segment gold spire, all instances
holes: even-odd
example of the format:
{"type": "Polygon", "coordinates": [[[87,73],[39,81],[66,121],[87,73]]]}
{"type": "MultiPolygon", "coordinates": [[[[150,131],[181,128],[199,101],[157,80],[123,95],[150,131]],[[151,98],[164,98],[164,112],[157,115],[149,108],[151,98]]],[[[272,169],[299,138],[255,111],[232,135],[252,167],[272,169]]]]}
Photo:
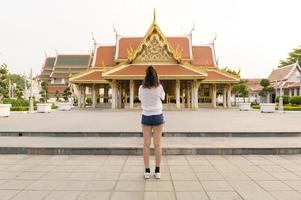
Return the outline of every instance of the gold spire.
{"type": "Polygon", "coordinates": [[[156,21],[156,9],[154,7],[153,14],[153,22],[155,25],[156,21]]]}

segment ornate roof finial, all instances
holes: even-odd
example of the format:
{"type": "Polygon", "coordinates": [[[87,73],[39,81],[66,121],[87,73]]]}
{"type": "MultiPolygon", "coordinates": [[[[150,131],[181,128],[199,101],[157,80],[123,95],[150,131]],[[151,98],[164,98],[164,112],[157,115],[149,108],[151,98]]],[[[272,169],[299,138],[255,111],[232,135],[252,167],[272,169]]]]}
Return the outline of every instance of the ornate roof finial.
{"type": "Polygon", "coordinates": [[[93,33],[92,31],[91,35],[94,46],[97,44],[95,43],[97,43],[93,33]]]}
{"type": "Polygon", "coordinates": [[[153,14],[153,22],[155,25],[156,21],[156,9],[154,7],[153,14]]]}
{"type": "Polygon", "coordinates": [[[118,33],[115,27],[115,24],[113,22],[113,30],[115,33],[117,37],[118,33]]]}
{"type": "Polygon", "coordinates": [[[212,44],[214,44],[216,39],[217,39],[217,33],[215,31],[215,35],[212,41],[212,44]]]}
{"type": "Polygon", "coordinates": [[[190,35],[192,35],[192,33],[195,29],[195,23],[194,21],[193,26],[190,32],[190,35]]]}

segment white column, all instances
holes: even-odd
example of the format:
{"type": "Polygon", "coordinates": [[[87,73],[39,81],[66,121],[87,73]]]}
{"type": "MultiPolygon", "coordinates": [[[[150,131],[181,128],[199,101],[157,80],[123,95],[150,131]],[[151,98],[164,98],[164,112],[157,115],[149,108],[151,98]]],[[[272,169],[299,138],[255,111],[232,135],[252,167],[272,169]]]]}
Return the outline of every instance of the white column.
{"type": "Polygon", "coordinates": [[[81,90],[82,85],[78,85],[78,107],[81,108],[81,104],[82,100],[81,101],[82,96],[81,91],[82,93],[82,88],[81,90]]]}
{"type": "Polygon", "coordinates": [[[193,91],[194,95],[193,93],[194,101],[194,109],[198,109],[199,108],[198,101],[198,92],[199,82],[196,80],[194,80],[193,83],[193,91]]]}
{"type": "Polygon", "coordinates": [[[83,87],[83,91],[82,95],[83,93],[83,99],[82,97],[83,104],[82,105],[84,109],[86,105],[86,85],[84,85],[83,87]]]}
{"type": "Polygon", "coordinates": [[[117,108],[116,105],[117,101],[116,100],[116,80],[112,80],[111,84],[112,94],[112,101],[111,99],[112,103],[112,109],[116,109],[117,108]]]}
{"type": "Polygon", "coordinates": [[[96,108],[96,87],[93,83],[91,90],[92,88],[92,107],[95,108],[96,108]]]}
{"type": "Polygon", "coordinates": [[[225,84],[223,87],[223,107],[226,108],[227,108],[227,87],[225,84]]]}
{"type": "Polygon", "coordinates": [[[187,86],[186,84],[187,95],[186,99],[187,97],[187,107],[190,108],[191,108],[191,94],[190,83],[188,82],[186,82],[187,86]]]}
{"type": "Polygon", "coordinates": [[[297,96],[297,88],[294,88],[294,96],[297,96]]]}
{"type": "Polygon", "coordinates": [[[292,89],[289,89],[289,95],[291,98],[292,94],[292,89]]]}
{"type": "Polygon", "coordinates": [[[276,92],[276,96],[280,96],[279,91],[279,89],[277,87],[275,91],[276,92]]]}
{"type": "Polygon", "coordinates": [[[230,84],[227,89],[227,104],[228,108],[231,108],[232,104],[231,103],[231,95],[232,87],[230,84]]]}
{"type": "Polygon", "coordinates": [[[191,97],[190,95],[191,101],[191,108],[194,109],[195,103],[195,97],[194,86],[194,82],[192,81],[190,85],[190,89],[191,97]]]}
{"type": "Polygon", "coordinates": [[[134,107],[134,80],[130,80],[130,109],[133,109],[134,107]]]}
{"type": "Polygon", "coordinates": [[[216,94],[217,96],[216,84],[212,84],[212,104],[213,108],[214,108],[218,107],[216,105],[216,94]]]}
{"type": "Polygon", "coordinates": [[[179,109],[181,108],[180,101],[180,80],[176,80],[176,92],[175,90],[176,96],[176,108],[179,109]]]}

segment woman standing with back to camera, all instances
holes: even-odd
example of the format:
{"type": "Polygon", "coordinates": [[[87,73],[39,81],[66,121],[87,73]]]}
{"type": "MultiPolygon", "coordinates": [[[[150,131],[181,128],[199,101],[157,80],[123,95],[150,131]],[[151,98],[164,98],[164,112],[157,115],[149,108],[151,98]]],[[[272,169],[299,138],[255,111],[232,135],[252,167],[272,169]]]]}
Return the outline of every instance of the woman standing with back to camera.
{"type": "Polygon", "coordinates": [[[163,88],[159,80],[156,70],[150,65],[146,70],[146,74],[142,84],[139,88],[138,95],[142,105],[142,121],[141,119],[144,142],[143,153],[145,169],[144,176],[145,180],[150,178],[150,174],[149,157],[150,152],[151,136],[153,132],[153,139],[155,150],[155,162],[156,166],[154,175],[156,179],[160,179],[160,171],[161,153],[162,155],[161,146],[161,141],[164,119],[162,110],[163,106],[161,101],[165,99],[165,93],[163,88]]]}

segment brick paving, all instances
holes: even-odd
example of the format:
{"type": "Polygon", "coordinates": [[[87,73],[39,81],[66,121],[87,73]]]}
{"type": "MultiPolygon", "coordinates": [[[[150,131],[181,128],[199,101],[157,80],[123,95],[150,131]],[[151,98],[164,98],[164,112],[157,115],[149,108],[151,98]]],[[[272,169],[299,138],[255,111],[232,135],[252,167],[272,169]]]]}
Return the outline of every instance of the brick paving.
{"type": "MultiPolygon", "coordinates": [[[[24,199],[36,200],[40,199],[47,200],[53,199],[68,200],[116,200],[162,200],[240,200],[244,199],[249,200],[301,200],[301,155],[259,155],[225,156],[198,155],[194,156],[164,156],[161,164],[162,180],[149,179],[145,181],[142,176],[143,168],[143,161],[141,156],[81,156],[77,155],[67,156],[25,155],[0,155],[0,200],[17,200],[24,199]]],[[[151,170],[154,170],[154,157],[151,157],[151,170]]]]}

